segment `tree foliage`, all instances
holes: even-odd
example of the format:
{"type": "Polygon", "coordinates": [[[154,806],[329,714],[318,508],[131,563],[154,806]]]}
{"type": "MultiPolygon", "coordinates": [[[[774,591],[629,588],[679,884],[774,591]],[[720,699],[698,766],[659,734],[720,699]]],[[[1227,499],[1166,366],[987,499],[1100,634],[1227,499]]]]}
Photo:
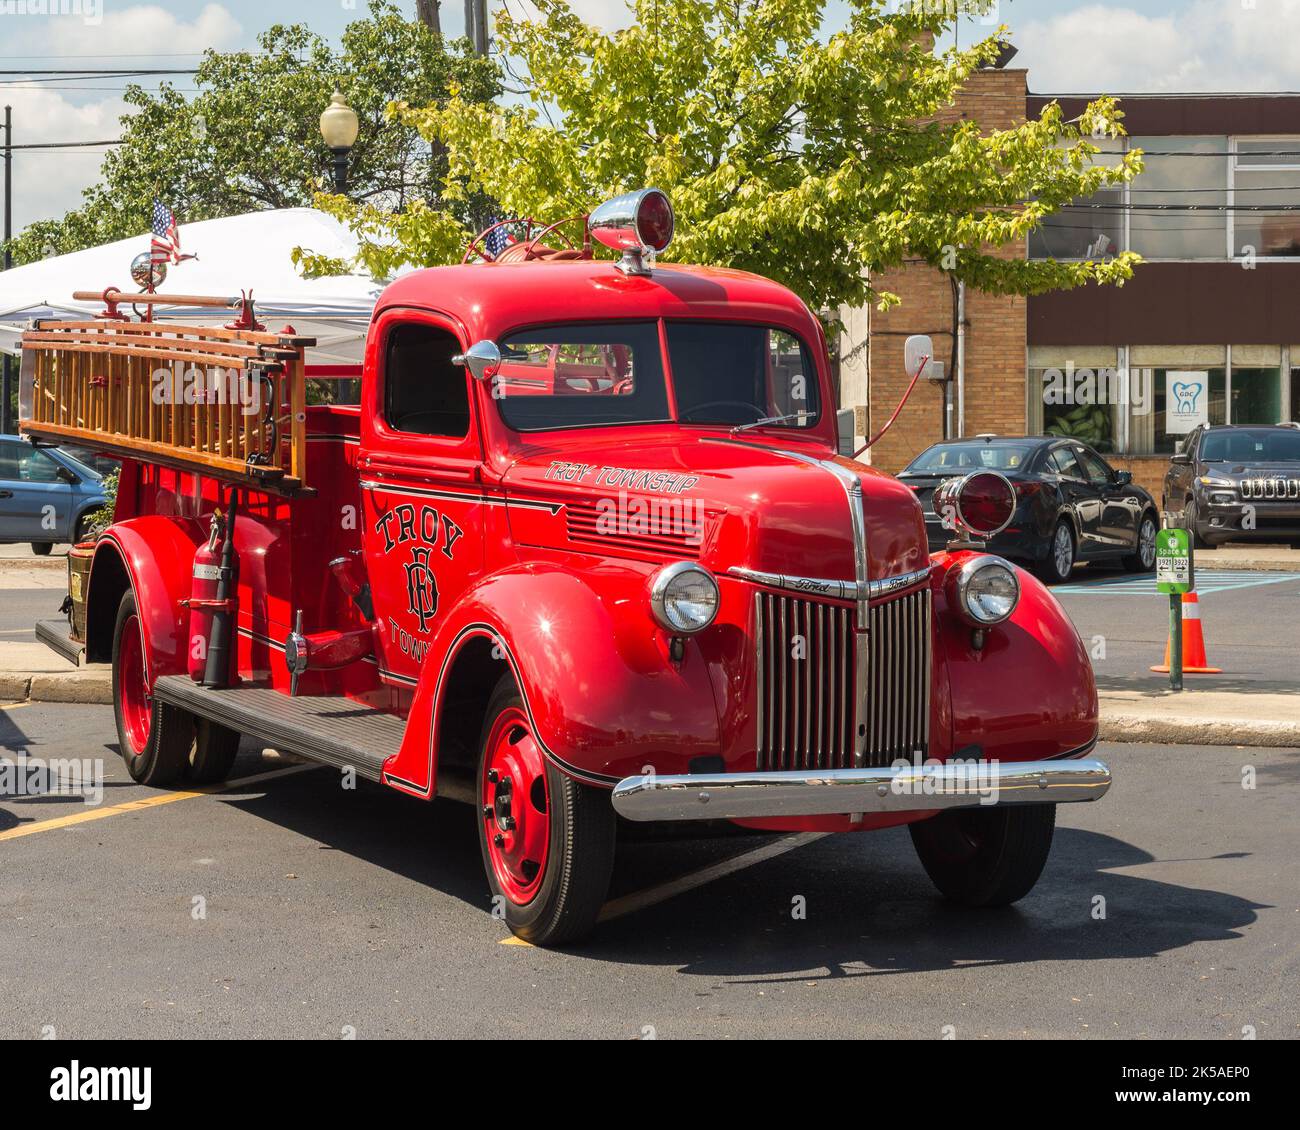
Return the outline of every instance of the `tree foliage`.
{"type": "Polygon", "coordinates": [[[406,260],[425,266],[453,261],[467,234],[459,219],[474,198],[494,198],[502,215],[552,219],[581,213],[618,192],[653,183],[670,194],[678,214],[677,237],[665,258],[748,269],[783,281],[818,309],[894,299],[871,288],[870,273],[919,257],[988,292],[1032,293],[1094,281],[1119,284],[1130,276],[1136,255],[1067,264],[997,254],[1070,200],[1132,178],[1140,169],[1140,156],[1128,155],[1114,168],[1093,162],[1097,140],[1122,135],[1122,116],[1114,100],[1100,97],[1074,122],[1053,102],[1035,120],[989,133],[950,112],[963,83],[995,57],[1004,28],[972,47],[935,53],[931,45],[958,8],[983,7],[975,0],[886,4],[884,0],[849,0],[848,25],[826,36],[821,30],[826,0],[634,0],[635,24],[611,34],[588,25],[562,0],[534,0],[536,19],[496,14],[497,41],[524,102],[491,105],[465,91],[434,105],[399,103],[392,115],[447,151],[444,205],[395,214],[334,198],[323,203],[362,234],[364,265],[381,276],[406,260]]]}
{"type": "Polygon", "coordinates": [[[331,158],[319,133],[319,116],[337,85],[359,117],[360,132],[349,158],[349,194],[400,213],[414,201],[436,200],[445,166],[440,150],[421,137],[415,124],[387,114],[389,103],[402,100],[437,107],[454,87],[458,101],[474,105],[500,93],[496,65],[472,54],[466,39],[449,45],[418,20],[407,20],[389,0],[371,0],[368,17],[348,24],[337,48],[302,25],[275,25],[258,37],[258,51],[206,52],[194,80],[201,93],[190,98],[166,83],[154,93],[132,84],[125,96],[134,111],[123,117],[122,143],[106,155],[99,182],[85,192],[85,204],[62,219],[33,223],[13,243],[16,263],[138,235],[149,228],[153,197],[165,199],[182,224],[262,209],[309,205],[331,169],[331,158]]]}

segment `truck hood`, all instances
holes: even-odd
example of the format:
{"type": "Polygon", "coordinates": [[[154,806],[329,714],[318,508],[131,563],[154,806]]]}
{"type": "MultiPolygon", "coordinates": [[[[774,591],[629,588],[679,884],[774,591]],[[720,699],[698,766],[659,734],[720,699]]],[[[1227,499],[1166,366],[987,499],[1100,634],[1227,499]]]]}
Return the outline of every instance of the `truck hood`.
{"type": "Polygon", "coordinates": [[[667,440],[565,437],[527,447],[504,475],[512,534],[521,543],[591,554],[597,545],[616,555],[652,559],[691,557],[719,572],[736,565],[761,572],[849,581],[856,577],[851,505],[864,507],[870,579],[883,579],[923,568],[929,561],[922,510],[911,491],[890,476],[803,442],[781,447],[752,438],[686,434],[667,440]],[[846,489],[846,479],[861,483],[861,502],[846,489]]]}

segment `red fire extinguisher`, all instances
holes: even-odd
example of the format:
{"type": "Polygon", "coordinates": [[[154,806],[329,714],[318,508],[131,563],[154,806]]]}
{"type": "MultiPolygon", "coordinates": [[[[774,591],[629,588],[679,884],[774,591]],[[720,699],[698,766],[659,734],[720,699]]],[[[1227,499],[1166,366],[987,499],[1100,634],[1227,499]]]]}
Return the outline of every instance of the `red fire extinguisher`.
{"type": "Polygon", "coordinates": [[[190,609],[187,668],[191,679],[206,686],[229,686],[234,682],[236,650],[231,645],[236,607],[238,564],[233,550],[234,514],[234,493],[224,519],[219,511],[212,514],[208,541],[199,547],[193,560],[191,597],[183,603],[190,609]]]}

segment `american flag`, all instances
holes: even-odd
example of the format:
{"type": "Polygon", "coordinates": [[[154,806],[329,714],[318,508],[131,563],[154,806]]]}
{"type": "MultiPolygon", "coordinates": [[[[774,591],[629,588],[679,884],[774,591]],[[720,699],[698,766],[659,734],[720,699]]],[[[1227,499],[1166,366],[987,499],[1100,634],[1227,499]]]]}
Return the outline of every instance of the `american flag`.
{"type": "Polygon", "coordinates": [[[179,263],[182,259],[179,232],[173,213],[161,200],[154,199],[152,215],[151,262],[155,264],[172,262],[179,263]]]}
{"type": "Polygon", "coordinates": [[[514,241],[508,233],[506,225],[500,221],[495,221],[502,226],[496,226],[489,232],[484,241],[485,249],[495,259],[508,246],[514,241]]]}

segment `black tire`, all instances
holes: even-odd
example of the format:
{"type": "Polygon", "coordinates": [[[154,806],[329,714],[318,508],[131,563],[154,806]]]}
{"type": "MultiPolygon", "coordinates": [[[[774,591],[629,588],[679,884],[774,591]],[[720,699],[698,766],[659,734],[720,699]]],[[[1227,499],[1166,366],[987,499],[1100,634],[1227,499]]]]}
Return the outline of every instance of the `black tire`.
{"type": "Polygon", "coordinates": [[[908,826],[922,865],[936,887],[949,900],[971,907],[1007,906],[1023,897],[1033,888],[1045,865],[1052,844],[1056,805],[1045,804],[1002,808],[981,808],[954,810],[908,826]]]}
{"type": "Polygon", "coordinates": [[[1183,513],[1184,526],[1189,530],[1193,549],[1208,549],[1214,547],[1201,534],[1199,530],[1199,518],[1197,506],[1194,498],[1188,498],[1185,503],[1183,513]]]}
{"type": "MultiPolygon", "coordinates": [[[[506,923],[515,935],[537,946],[555,946],[577,940],[592,930],[607,895],[614,859],[616,818],[608,792],[579,784],[547,762],[546,786],[549,797],[549,850],[540,884],[531,900],[520,906],[503,893],[489,853],[487,820],[478,820],[481,853],[495,907],[502,907],[506,923]]],[[[476,779],[479,812],[484,808],[484,775],[489,739],[499,716],[509,708],[522,709],[523,701],[511,675],[500,679],[489,702],[480,743],[480,756],[476,779]]]]}
{"type": "Polygon", "coordinates": [[[1046,557],[1038,563],[1036,571],[1046,583],[1064,583],[1071,577],[1077,556],[1077,547],[1072,529],[1068,520],[1062,518],[1057,523],[1053,530],[1046,557]],[[1068,561],[1063,566],[1057,555],[1058,541],[1063,530],[1069,542],[1068,561]]]}
{"type": "Polygon", "coordinates": [[[207,719],[200,718],[195,720],[195,740],[187,762],[184,775],[187,781],[194,784],[211,784],[223,781],[228,777],[238,753],[242,735],[238,732],[207,719]]]}
{"type": "Polygon", "coordinates": [[[175,783],[181,778],[188,763],[195,738],[194,718],[190,714],[160,701],[156,697],[152,699],[148,739],[138,754],[130,738],[124,718],[122,684],[123,675],[121,657],[124,628],[130,618],[138,615],[135,597],[129,590],[120,601],[114,630],[112,684],[114,709],[120,749],[128,772],[136,782],[153,787],[161,787],[175,783]]]}
{"type": "Polygon", "coordinates": [[[31,549],[36,556],[49,556],[53,548],[53,543],[44,542],[38,543],[34,541],[31,545],[31,549]]]}
{"type": "Polygon", "coordinates": [[[1139,522],[1137,538],[1137,545],[1134,553],[1126,556],[1123,560],[1124,567],[1130,572],[1141,573],[1151,573],[1155,567],[1155,536],[1159,529],[1159,525],[1154,514],[1147,512],[1142,515],[1139,522]],[[1149,526],[1151,532],[1149,561],[1143,561],[1143,540],[1149,526]]]}
{"type": "Polygon", "coordinates": [[[78,518],[74,527],[73,545],[78,544],[85,540],[87,536],[87,532],[91,526],[91,516],[88,514],[78,518]]]}

